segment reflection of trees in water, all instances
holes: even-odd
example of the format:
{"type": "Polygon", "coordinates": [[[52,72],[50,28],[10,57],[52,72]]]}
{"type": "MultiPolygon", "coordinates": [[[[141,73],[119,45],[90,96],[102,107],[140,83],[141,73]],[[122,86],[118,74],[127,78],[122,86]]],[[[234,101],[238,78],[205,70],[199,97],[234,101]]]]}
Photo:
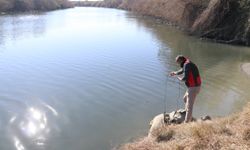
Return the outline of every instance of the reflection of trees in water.
{"type": "MultiPolygon", "coordinates": [[[[185,34],[181,31],[176,28],[162,24],[160,20],[149,18],[151,17],[144,17],[140,16],[142,17],[136,17],[135,21],[137,22],[139,27],[142,27],[140,26],[146,27],[147,31],[151,31],[157,40],[159,40],[162,45],[162,47],[166,47],[171,49],[171,54],[173,59],[175,56],[181,53],[184,55],[190,56],[193,60],[195,60],[199,62],[202,62],[203,58],[212,58],[212,57],[216,60],[215,63],[218,62],[223,61],[226,59],[230,59],[239,60],[240,56],[240,50],[245,51],[249,48],[247,48],[229,45],[221,44],[205,41],[200,40],[192,36],[189,36],[185,34]]],[[[242,54],[244,58],[249,58],[248,56],[250,55],[248,52],[242,53],[244,54],[242,54]]],[[[164,54],[164,52],[160,51],[159,52],[159,56],[162,57],[161,54],[165,55],[164,54]]],[[[129,15],[130,19],[133,14],[129,13],[127,14],[129,15]]]]}
{"type": "MultiPolygon", "coordinates": [[[[161,62],[165,65],[167,69],[172,70],[176,68],[174,61],[175,57],[179,54],[187,56],[197,64],[198,64],[204,82],[203,87],[204,90],[201,99],[204,100],[200,102],[205,109],[211,108],[216,111],[218,107],[219,108],[217,113],[228,113],[237,106],[242,106],[244,103],[247,97],[250,97],[248,90],[248,81],[245,77],[240,71],[239,64],[245,61],[250,61],[250,55],[249,48],[215,43],[207,41],[203,41],[194,37],[183,34],[180,30],[163,24],[158,20],[153,19],[148,17],[139,17],[135,20],[140,28],[142,26],[156,38],[158,42],[159,48],[158,56],[161,62]]],[[[128,13],[129,18],[134,14],[128,13]]]]}
{"type": "Polygon", "coordinates": [[[45,19],[43,14],[36,14],[34,15],[19,15],[12,17],[12,21],[11,23],[12,27],[12,31],[11,35],[14,41],[15,39],[21,38],[28,35],[37,36],[43,34],[45,31],[46,24],[45,23],[45,19]]]}
{"type": "Polygon", "coordinates": [[[14,15],[2,16],[0,19],[0,45],[2,45],[6,42],[7,38],[9,40],[16,40],[28,37],[29,36],[37,36],[35,37],[42,35],[46,30],[46,20],[44,15],[42,14],[17,14],[19,15],[14,15]]]}
{"type": "Polygon", "coordinates": [[[3,45],[4,43],[4,39],[5,41],[4,36],[4,22],[1,20],[3,20],[0,16],[0,45],[3,45]]]}

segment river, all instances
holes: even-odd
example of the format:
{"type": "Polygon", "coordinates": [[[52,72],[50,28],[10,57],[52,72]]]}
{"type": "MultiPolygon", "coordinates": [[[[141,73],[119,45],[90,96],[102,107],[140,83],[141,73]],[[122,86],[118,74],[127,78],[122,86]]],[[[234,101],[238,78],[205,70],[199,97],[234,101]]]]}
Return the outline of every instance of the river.
{"type": "Polygon", "coordinates": [[[146,135],[149,127],[148,123],[156,115],[164,111],[164,97],[166,97],[166,108],[168,112],[184,106],[181,98],[185,91],[185,86],[174,78],[166,77],[167,73],[178,68],[174,60],[177,54],[182,54],[187,56],[199,66],[203,82],[202,89],[196,101],[194,109],[194,116],[199,117],[204,115],[219,116],[224,116],[234,112],[240,111],[250,98],[249,85],[249,77],[241,71],[240,67],[242,63],[250,61],[250,48],[220,44],[198,39],[187,35],[175,28],[163,24],[158,20],[121,10],[100,8],[73,8],[43,13],[32,14],[26,13],[0,16],[0,133],[0,149],[7,150],[104,150],[116,147],[135,138],[146,135]]]}

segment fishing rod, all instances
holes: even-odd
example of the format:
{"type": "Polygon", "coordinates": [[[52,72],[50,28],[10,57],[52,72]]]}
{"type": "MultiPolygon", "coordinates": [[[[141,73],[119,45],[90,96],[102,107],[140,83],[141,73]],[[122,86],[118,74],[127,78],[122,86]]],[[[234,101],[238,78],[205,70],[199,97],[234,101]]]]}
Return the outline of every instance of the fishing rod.
{"type": "Polygon", "coordinates": [[[164,122],[166,123],[170,123],[168,122],[169,116],[167,116],[167,99],[168,87],[169,81],[171,81],[175,83],[178,83],[178,97],[176,99],[176,110],[180,109],[179,108],[179,100],[181,93],[181,81],[176,78],[173,80],[168,79],[170,78],[169,75],[168,75],[165,80],[165,84],[164,95],[164,114],[163,112],[164,122]],[[175,80],[177,79],[178,81],[175,80]]]}

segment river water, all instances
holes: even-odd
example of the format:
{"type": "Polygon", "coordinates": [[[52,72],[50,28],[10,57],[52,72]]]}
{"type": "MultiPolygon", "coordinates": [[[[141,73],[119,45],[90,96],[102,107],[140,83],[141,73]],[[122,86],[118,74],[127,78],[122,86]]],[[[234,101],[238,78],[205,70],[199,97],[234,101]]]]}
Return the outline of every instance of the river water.
{"type": "Polygon", "coordinates": [[[174,78],[170,78],[165,75],[171,71],[178,68],[173,59],[179,54],[186,55],[199,66],[203,82],[202,89],[194,106],[194,116],[199,117],[203,115],[222,116],[241,110],[250,98],[249,85],[249,79],[246,74],[241,71],[240,67],[242,63],[250,61],[250,49],[245,47],[233,46],[214,43],[191,37],[172,27],[167,26],[154,19],[138,15],[122,10],[98,8],[75,8],[66,10],[54,11],[46,13],[8,15],[0,16],[0,128],[0,149],[9,150],[104,150],[113,148],[147,133],[149,121],[156,115],[164,111],[164,97],[166,97],[166,108],[168,112],[184,106],[181,98],[185,91],[185,86],[174,78]]]}

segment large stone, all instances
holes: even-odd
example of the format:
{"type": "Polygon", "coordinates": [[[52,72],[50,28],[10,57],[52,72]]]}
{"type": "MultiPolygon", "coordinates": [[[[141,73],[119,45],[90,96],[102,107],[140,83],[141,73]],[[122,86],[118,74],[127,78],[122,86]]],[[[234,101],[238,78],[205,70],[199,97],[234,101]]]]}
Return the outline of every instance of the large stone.
{"type": "Polygon", "coordinates": [[[186,113],[187,112],[183,109],[179,109],[181,110],[174,111],[168,114],[165,114],[164,117],[164,122],[167,124],[179,124],[183,122],[184,122],[186,113]]]}
{"type": "Polygon", "coordinates": [[[245,63],[241,65],[241,69],[248,75],[250,76],[250,63],[245,63]]]}
{"type": "Polygon", "coordinates": [[[179,124],[183,122],[184,122],[186,113],[186,111],[182,109],[179,110],[175,111],[174,111],[170,113],[162,114],[160,114],[154,117],[154,118],[150,123],[151,128],[150,128],[148,136],[152,136],[152,133],[156,130],[161,128],[167,125],[175,124],[179,124]]]}
{"type": "MultiPolygon", "coordinates": [[[[151,125],[148,135],[150,137],[152,137],[155,130],[156,132],[159,128],[160,129],[165,126],[172,125],[180,124],[184,122],[186,113],[186,110],[182,109],[179,109],[179,110],[171,112],[171,113],[160,114],[154,117],[152,121],[150,121],[150,127],[151,125]]],[[[197,121],[202,121],[211,120],[211,117],[209,116],[203,116],[202,118],[197,121]]],[[[196,121],[196,119],[194,118],[192,118],[192,121],[196,121]]]]}

